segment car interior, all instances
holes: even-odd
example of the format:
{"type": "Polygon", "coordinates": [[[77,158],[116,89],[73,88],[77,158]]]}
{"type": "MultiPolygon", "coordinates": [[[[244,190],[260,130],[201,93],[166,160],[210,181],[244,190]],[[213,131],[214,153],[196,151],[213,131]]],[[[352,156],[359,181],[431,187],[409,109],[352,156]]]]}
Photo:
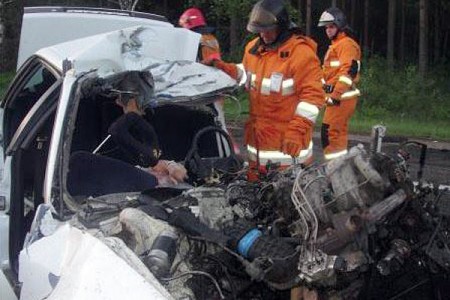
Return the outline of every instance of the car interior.
{"type": "MultiPolygon", "coordinates": [[[[13,273],[17,274],[18,256],[35,214],[35,210],[39,204],[43,203],[43,188],[50,143],[52,135],[60,91],[60,81],[50,72],[42,64],[34,67],[32,74],[22,82],[6,107],[4,144],[12,156],[11,167],[11,175],[13,179],[11,186],[10,225],[9,255],[13,273]],[[21,140],[16,136],[26,136],[21,140]],[[24,134],[17,134],[24,130],[24,134]]],[[[110,97],[100,94],[81,98],[77,109],[70,147],[69,169],[66,186],[69,193],[76,199],[115,193],[144,191],[156,185],[155,178],[149,174],[124,161],[115,151],[117,147],[112,140],[107,141],[96,154],[92,153],[108,135],[108,128],[122,113],[121,109],[110,97]]],[[[162,153],[161,159],[173,160],[182,163],[191,146],[192,140],[197,132],[207,126],[217,126],[214,109],[208,105],[195,106],[179,105],[166,105],[148,111],[144,117],[154,128],[157,134],[162,153]]],[[[205,157],[218,156],[218,150],[216,135],[210,134],[201,139],[199,152],[205,157]]]]}
{"type": "MultiPolygon", "coordinates": [[[[75,198],[82,199],[88,196],[97,196],[114,193],[142,191],[154,187],[157,183],[152,175],[128,163],[118,150],[118,147],[112,139],[108,139],[108,129],[123,113],[121,108],[109,97],[100,93],[95,95],[81,98],[78,109],[72,138],[67,187],[69,193],[75,198]],[[98,152],[92,153],[98,148],[98,152]]],[[[215,110],[209,105],[196,106],[178,105],[165,105],[151,109],[147,109],[144,118],[155,130],[157,135],[162,154],[160,159],[177,161],[183,164],[185,158],[191,147],[192,142],[196,133],[207,126],[216,126],[215,110]]],[[[207,157],[218,156],[216,135],[212,133],[203,137],[200,142],[200,155],[207,157]]]]}

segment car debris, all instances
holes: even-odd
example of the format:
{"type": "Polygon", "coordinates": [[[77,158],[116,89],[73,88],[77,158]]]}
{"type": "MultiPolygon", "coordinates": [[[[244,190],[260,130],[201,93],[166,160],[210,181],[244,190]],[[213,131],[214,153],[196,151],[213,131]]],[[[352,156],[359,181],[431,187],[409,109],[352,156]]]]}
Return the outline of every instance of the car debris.
{"type": "MultiPolygon", "coordinates": [[[[71,225],[102,240],[120,237],[124,243],[122,247],[131,249],[165,289],[177,300],[189,295],[192,299],[281,299],[287,291],[302,284],[319,291],[324,298],[343,299],[370,299],[389,298],[423,288],[424,280],[433,282],[435,296],[443,294],[445,288],[437,283],[449,280],[450,272],[450,205],[450,191],[413,185],[402,162],[381,152],[368,153],[361,144],[351,149],[347,155],[327,163],[303,169],[298,166],[285,170],[274,170],[262,176],[258,182],[247,182],[244,171],[237,174],[233,180],[189,188],[168,187],[131,194],[110,195],[84,199],[79,211],[70,218],[71,225]]],[[[121,256],[132,266],[131,258],[121,256]]],[[[20,254],[26,258],[28,250],[20,254]]]]}

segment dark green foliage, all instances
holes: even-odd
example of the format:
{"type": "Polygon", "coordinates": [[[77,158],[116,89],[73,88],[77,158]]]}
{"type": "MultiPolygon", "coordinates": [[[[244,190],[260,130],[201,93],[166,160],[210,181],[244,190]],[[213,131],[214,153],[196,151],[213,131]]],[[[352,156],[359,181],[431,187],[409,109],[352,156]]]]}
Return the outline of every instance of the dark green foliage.
{"type": "Polygon", "coordinates": [[[443,67],[432,70],[423,78],[421,78],[415,65],[410,65],[390,71],[387,67],[385,59],[380,57],[372,57],[363,64],[363,70],[359,86],[363,94],[358,107],[358,112],[362,115],[369,117],[394,117],[400,120],[405,119],[414,119],[420,121],[443,121],[450,120],[450,89],[443,67]]]}
{"type": "MultiPolygon", "coordinates": [[[[419,24],[419,0],[398,0],[396,8],[394,66],[386,66],[386,59],[388,0],[369,0],[367,38],[361,82],[359,86],[363,93],[351,125],[352,130],[363,123],[362,130],[370,131],[368,124],[375,122],[396,122],[411,128],[411,134],[418,126],[422,129],[430,124],[436,124],[435,128],[450,128],[450,17],[450,0],[428,0],[428,27],[427,31],[428,43],[428,72],[422,77],[418,74],[419,24]],[[417,123],[426,125],[409,125],[417,123]]],[[[254,37],[246,31],[247,20],[252,6],[258,0],[139,0],[135,10],[165,15],[170,22],[177,26],[179,16],[187,7],[196,6],[202,9],[207,19],[208,25],[216,28],[216,35],[222,48],[224,60],[231,62],[241,62],[245,44],[254,37]]],[[[4,2],[0,15],[4,21],[5,29],[4,42],[0,47],[0,72],[14,70],[20,29],[20,20],[23,6],[63,5],[68,6],[92,6],[114,8],[119,8],[118,0],[39,0],[19,1],[13,0],[4,2]]],[[[337,4],[346,14],[361,45],[365,44],[364,37],[365,16],[364,9],[365,0],[337,0],[337,4]]],[[[331,0],[312,0],[311,5],[311,35],[318,44],[319,57],[323,58],[329,43],[322,28],[317,27],[317,21],[322,11],[331,5],[331,0]]],[[[286,0],[290,15],[300,28],[305,28],[306,12],[306,1],[286,0]]],[[[3,92],[13,73],[0,73],[0,96],[3,92]]],[[[248,113],[248,105],[246,94],[238,95],[241,100],[242,112],[240,116],[245,118],[248,113]]],[[[227,101],[228,114],[236,115],[237,105],[231,101],[227,101]]],[[[441,133],[430,131],[426,136],[443,136],[441,133]]]]}
{"type": "Polygon", "coordinates": [[[8,72],[4,73],[0,73],[0,99],[1,99],[6,91],[7,87],[14,77],[15,72],[8,72]]]}

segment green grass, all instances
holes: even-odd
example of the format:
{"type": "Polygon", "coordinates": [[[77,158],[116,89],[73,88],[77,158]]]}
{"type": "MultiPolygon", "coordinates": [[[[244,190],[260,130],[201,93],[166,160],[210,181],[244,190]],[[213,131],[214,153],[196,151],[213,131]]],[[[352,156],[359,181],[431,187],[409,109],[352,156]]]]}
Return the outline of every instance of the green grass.
{"type": "Polygon", "coordinates": [[[3,97],[6,90],[13,78],[15,74],[15,72],[8,72],[4,73],[0,73],[0,99],[3,97]]]}
{"type": "Polygon", "coordinates": [[[351,120],[350,125],[350,132],[361,134],[370,134],[372,126],[377,124],[381,124],[387,127],[387,131],[386,134],[392,136],[403,136],[419,138],[423,138],[439,140],[450,141],[450,121],[439,121],[428,122],[406,117],[400,119],[393,117],[369,117],[356,113],[351,120]]]}
{"type": "MultiPolygon", "coordinates": [[[[349,132],[353,134],[370,134],[373,126],[379,124],[383,125],[387,127],[387,135],[392,136],[403,136],[417,138],[426,138],[444,141],[450,141],[450,120],[444,121],[445,120],[424,121],[403,115],[400,119],[386,114],[382,117],[376,116],[380,114],[371,114],[367,112],[363,114],[357,111],[351,120],[349,132]]],[[[227,98],[225,102],[225,114],[228,123],[243,122],[248,116],[248,99],[245,93],[240,93],[235,97],[234,101],[227,98]],[[239,99],[239,103],[235,102],[239,99]]],[[[319,131],[321,125],[322,113],[317,121],[315,130],[319,131]]]]}

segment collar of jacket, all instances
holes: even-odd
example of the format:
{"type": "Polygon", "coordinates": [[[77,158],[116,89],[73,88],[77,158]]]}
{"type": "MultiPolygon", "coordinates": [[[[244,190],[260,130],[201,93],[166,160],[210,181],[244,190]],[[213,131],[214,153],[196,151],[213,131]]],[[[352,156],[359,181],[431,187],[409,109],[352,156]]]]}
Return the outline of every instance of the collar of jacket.
{"type": "Polygon", "coordinates": [[[339,31],[335,38],[332,39],[331,43],[334,44],[338,43],[340,41],[346,37],[347,37],[347,34],[345,32],[341,31],[339,31]]]}
{"type": "Polygon", "coordinates": [[[261,38],[258,38],[258,39],[254,46],[249,50],[249,53],[253,55],[257,55],[261,54],[265,52],[274,51],[278,50],[293,34],[293,32],[291,31],[284,31],[280,33],[275,41],[269,45],[266,45],[261,38]]]}
{"type": "Polygon", "coordinates": [[[215,32],[215,28],[214,27],[204,26],[200,26],[196,27],[191,29],[191,30],[197,33],[202,34],[213,34],[215,32]]]}

